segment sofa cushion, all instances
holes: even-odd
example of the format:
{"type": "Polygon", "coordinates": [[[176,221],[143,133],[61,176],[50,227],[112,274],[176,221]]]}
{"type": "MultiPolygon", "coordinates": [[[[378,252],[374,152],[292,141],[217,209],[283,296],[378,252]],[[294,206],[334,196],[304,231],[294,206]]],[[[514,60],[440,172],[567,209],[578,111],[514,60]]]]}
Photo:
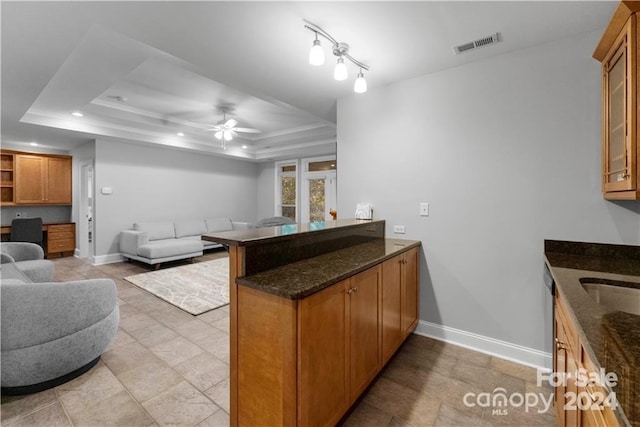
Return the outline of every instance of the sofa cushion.
{"type": "Polygon", "coordinates": [[[189,236],[200,236],[207,232],[207,228],[206,224],[204,220],[194,220],[190,221],[178,221],[174,222],[175,230],[175,237],[179,238],[189,236]]]}
{"type": "Polygon", "coordinates": [[[0,281],[2,284],[13,283],[29,283],[30,279],[21,271],[18,269],[14,263],[6,263],[1,265],[0,272],[0,281]]]}
{"type": "Polygon", "coordinates": [[[49,260],[39,259],[37,260],[29,260],[16,262],[14,265],[25,275],[33,282],[38,283],[54,281],[54,263],[49,260]]]}
{"type": "Polygon", "coordinates": [[[184,239],[173,239],[169,240],[163,240],[151,242],[138,248],[138,255],[150,259],[156,259],[189,254],[198,252],[202,253],[203,247],[202,243],[198,240],[184,239]]]}
{"type": "Polygon", "coordinates": [[[207,232],[211,233],[212,232],[232,231],[233,229],[232,221],[228,218],[214,218],[212,219],[208,219],[205,221],[207,226],[207,232]]]}
{"type": "Polygon", "coordinates": [[[140,231],[148,233],[150,241],[157,240],[166,239],[170,239],[175,238],[175,230],[173,222],[146,222],[142,223],[134,223],[134,230],[140,231]]]}

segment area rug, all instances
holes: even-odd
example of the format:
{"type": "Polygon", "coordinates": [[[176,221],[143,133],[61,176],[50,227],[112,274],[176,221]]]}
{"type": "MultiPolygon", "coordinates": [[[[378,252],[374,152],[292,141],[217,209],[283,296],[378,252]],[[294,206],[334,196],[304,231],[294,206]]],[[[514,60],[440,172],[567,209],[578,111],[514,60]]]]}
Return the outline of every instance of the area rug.
{"type": "Polygon", "coordinates": [[[129,276],[123,279],[151,293],[173,305],[193,315],[201,314],[229,303],[229,262],[228,257],[214,260],[202,262],[129,276]]]}

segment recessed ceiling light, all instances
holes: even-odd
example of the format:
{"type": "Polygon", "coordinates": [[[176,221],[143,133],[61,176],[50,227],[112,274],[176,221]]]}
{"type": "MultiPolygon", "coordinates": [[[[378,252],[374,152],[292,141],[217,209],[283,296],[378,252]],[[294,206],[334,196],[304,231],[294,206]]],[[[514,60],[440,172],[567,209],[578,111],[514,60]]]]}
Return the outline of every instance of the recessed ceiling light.
{"type": "Polygon", "coordinates": [[[70,114],[76,117],[83,117],[84,115],[84,114],[78,111],[75,111],[70,114]]]}
{"type": "Polygon", "coordinates": [[[242,145],[242,149],[246,149],[249,147],[246,145],[242,145]]]}
{"type": "Polygon", "coordinates": [[[180,132],[179,132],[178,131],[177,136],[182,136],[180,137],[184,136],[184,133],[180,132]]]}
{"type": "Polygon", "coordinates": [[[37,146],[40,145],[36,142],[30,142],[29,145],[33,146],[37,146]]]}

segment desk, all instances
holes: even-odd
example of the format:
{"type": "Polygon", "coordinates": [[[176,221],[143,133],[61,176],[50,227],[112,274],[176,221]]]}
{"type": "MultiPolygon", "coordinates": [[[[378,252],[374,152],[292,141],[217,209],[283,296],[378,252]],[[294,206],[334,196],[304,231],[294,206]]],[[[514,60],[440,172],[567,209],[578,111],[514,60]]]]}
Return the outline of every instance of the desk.
{"type": "MultiPolygon", "coordinates": [[[[75,223],[67,222],[53,222],[51,223],[44,223],[42,228],[44,233],[45,252],[47,258],[55,258],[65,256],[72,256],[75,250],[76,236],[75,238],[76,230],[75,223]]],[[[0,236],[2,241],[9,241],[11,229],[9,225],[0,226],[0,236]]]]}

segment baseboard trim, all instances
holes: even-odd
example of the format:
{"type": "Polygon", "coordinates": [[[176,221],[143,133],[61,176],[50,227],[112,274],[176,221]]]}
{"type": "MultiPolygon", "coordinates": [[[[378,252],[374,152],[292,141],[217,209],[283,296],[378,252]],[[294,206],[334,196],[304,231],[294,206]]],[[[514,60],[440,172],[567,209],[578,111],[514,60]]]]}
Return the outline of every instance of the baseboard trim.
{"type": "Polygon", "coordinates": [[[94,256],[91,258],[93,266],[94,265],[99,265],[115,263],[124,261],[124,259],[120,253],[114,253],[112,254],[100,255],[94,256]]]}
{"type": "Polygon", "coordinates": [[[542,351],[484,336],[458,329],[432,323],[426,321],[420,320],[414,333],[463,347],[535,368],[541,368],[547,370],[552,370],[552,355],[542,351]]]}

